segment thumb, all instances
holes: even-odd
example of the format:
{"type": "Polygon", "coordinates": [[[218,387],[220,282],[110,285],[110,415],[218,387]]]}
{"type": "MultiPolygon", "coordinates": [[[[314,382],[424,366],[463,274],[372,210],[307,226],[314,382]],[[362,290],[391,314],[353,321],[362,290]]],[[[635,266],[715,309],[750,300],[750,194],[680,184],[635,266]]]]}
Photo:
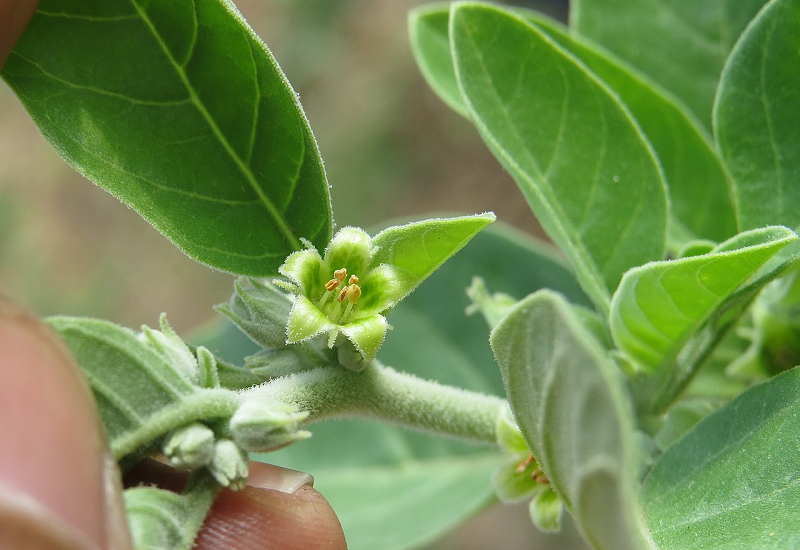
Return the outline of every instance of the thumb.
{"type": "Polygon", "coordinates": [[[42,549],[123,549],[129,546],[115,462],[108,452],[90,390],[70,353],[48,326],[0,297],[0,465],[0,550],[11,549],[37,550],[42,549]]]}
{"type": "Polygon", "coordinates": [[[39,0],[0,0],[0,68],[1,70],[11,50],[21,36],[23,31],[29,22],[38,5],[39,0]]]}

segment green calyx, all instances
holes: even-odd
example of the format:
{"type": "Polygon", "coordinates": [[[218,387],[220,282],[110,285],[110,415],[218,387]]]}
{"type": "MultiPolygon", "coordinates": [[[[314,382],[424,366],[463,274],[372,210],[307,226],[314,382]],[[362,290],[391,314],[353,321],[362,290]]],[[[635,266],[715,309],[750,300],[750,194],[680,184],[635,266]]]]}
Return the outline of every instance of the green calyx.
{"type": "Polygon", "coordinates": [[[307,249],[290,254],[278,271],[291,282],[274,281],[296,295],[286,326],[286,344],[292,344],[325,334],[329,348],[338,342],[350,341],[365,363],[372,360],[383,342],[388,326],[384,314],[411,292],[441,264],[461,248],[479,231],[495,219],[493,214],[428,220],[388,228],[372,238],[360,228],[344,227],[337,232],[322,255],[309,244],[307,249]]]}

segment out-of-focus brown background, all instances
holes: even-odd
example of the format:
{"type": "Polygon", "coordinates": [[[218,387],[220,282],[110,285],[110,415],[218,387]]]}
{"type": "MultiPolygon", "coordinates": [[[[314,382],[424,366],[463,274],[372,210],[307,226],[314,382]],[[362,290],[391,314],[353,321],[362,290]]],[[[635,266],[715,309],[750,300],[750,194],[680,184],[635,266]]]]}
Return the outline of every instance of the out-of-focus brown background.
{"type": "MultiPolygon", "coordinates": [[[[415,65],[407,37],[406,19],[409,8],[424,2],[410,0],[236,0],[240,10],[271,49],[300,95],[325,160],[337,225],[371,226],[392,217],[419,215],[433,211],[473,213],[491,210],[502,220],[533,233],[542,234],[515,185],[483,145],[472,125],[448,109],[428,88],[415,65]]],[[[173,326],[182,334],[216,317],[210,306],[230,298],[232,277],[194,263],[132,211],[70,169],[45,142],[7,87],[0,83],[0,290],[44,315],[63,314],[101,317],[132,327],[157,323],[159,312],[166,311],[173,326]]],[[[528,520],[526,506],[490,509],[431,549],[554,549],[581,548],[569,524],[566,537],[551,538],[538,534],[528,520]]],[[[526,3],[562,20],[566,20],[566,0],[539,0],[526,3]]]]}

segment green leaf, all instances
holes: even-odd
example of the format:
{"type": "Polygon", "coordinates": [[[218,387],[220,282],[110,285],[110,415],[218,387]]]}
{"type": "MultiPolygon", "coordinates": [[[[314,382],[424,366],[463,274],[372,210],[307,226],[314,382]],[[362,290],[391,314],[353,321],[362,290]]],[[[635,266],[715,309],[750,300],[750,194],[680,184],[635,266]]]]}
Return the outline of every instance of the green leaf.
{"type": "Polygon", "coordinates": [[[671,214],[696,237],[721,241],[734,235],[737,230],[735,211],[727,175],[706,133],[695,118],[667,92],[654,82],[598,46],[571,34],[558,23],[528,10],[522,14],[583,63],[618,94],[634,117],[654,149],[665,174],[671,201],[671,214]]]}
{"type": "MultiPolygon", "coordinates": [[[[504,459],[503,454],[456,441],[437,438],[371,422],[350,420],[314,424],[312,439],[264,456],[263,460],[310,472],[316,477],[315,486],[328,498],[340,518],[351,550],[398,550],[419,546],[441,535],[487,504],[495,495],[490,483],[491,474],[504,459]]],[[[538,287],[555,287],[580,304],[590,304],[562,259],[552,248],[499,223],[477,234],[467,247],[447,261],[417,289],[391,311],[392,329],[378,355],[380,361],[425,378],[478,391],[503,395],[503,386],[489,347],[486,323],[480,316],[463,315],[470,302],[465,292],[475,274],[483,276],[490,288],[519,297],[538,287]]],[[[241,339],[242,350],[237,360],[230,345],[238,332],[229,324],[215,339],[201,342],[212,350],[222,351],[225,358],[235,362],[255,350],[249,340],[241,339]]]]}
{"type": "Polygon", "coordinates": [[[795,368],[747,391],[725,407],[705,419],[661,456],[645,480],[642,490],[644,517],[660,550],[714,549],[739,550],[793,549],[799,547],[800,487],[796,477],[800,468],[800,455],[797,451],[797,419],[800,414],[800,369],[795,368]]]}
{"type": "Polygon", "coordinates": [[[74,354],[93,391],[106,431],[112,452],[119,459],[135,452],[173,429],[202,419],[230,416],[237,408],[239,400],[236,394],[228,390],[202,388],[191,383],[170,363],[156,351],[140,340],[134,332],[106,321],[82,318],[54,317],[47,321],[58,332],[74,354]]]}
{"type": "Polygon", "coordinates": [[[192,258],[228,272],[257,276],[271,275],[290,252],[301,249],[301,236],[324,248],[331,234],[331,217],[327,185],[317,146],[293,90],[268,51],[228,0],[178,0],[171,2],[84,0],[44,0],[5,66],[3,75],[50,143],[77,170],[134,209],[192,258]]]}
{"type": "MultiPolygon", "coordinates": [[[[655,262],[627,272],[612,300],[610,320],[611,333],[616,346],[635,362],[642,371],[641,377],[649,388],[637,396],[657,404],[653,412],[659,412],[667,406],[699,366],[692,356],[695,350],[690,340],[755,272],[781,249],[799,238],[791,230],[781,227],[771,227],[743,233],[719,245],[708,254],[670,261],[655,262]]],[[[762,279],[760,285],[766,284],[769,279],[762,279]]]]}
{"type": "MultiPolygon", "coordinates": [[[[692,115],[659,85],[600,47],[576,35],[570,35],[559,23],[533,11],[518,9],[516,13],[533,24],[583,63],[617,93],[636,119],[658,155],[668,183],[673,216],[695,236],[721,241],[736,233],[736,219],[727,176],[706,133],[692,115]]],[[[449,6],[424,6],[413,11],[408,22],[416,60],[429,84],[446,103],[464,116],[468,116],[458,88],[448,41],[449,6]]]]}
{"type": "Polygon", "coordinates": [[[555,492],[574,517],[586,540],[597,550],[646,549],[645,537],[636,496],[637,457],[633,417],[622,375],[591,334],[584,329],[569,303],[560,295],[548,290],[542,290],[524,299],[492,332],[491,344],[502,373],[507,394],[523,435],[555,492]]]}
{"type": "Polygon", "coordinates": [[[471,117],[487,144],[516,180],[548,235],[562,248],[574,264],[582,286],[602,312],[607,312],[611,294],[624,272],[634,266],[663,257],[667,217],[667,198],[661,170],[650,146],[617,96],[576,60],[535,27],[519,17],[488,5],[465,3],[454,5],[450,20],[450,36],[457,79],[471,117]]]}
{"type": "Polygon", "coordinates": [[[724,68],[714,109],[714,128],[720,151],[733,180],[739,209],[740,227],[747,229],[772,224],[779,224],[794,227],[800,226],[800,148],[800,70],[800,3],[796,0],[775,0],[759,13],[737,43],[724,68]]]}
{"type": "Polygon", "coordinates": [[[576,0],[571,6],[570,26],[579,33],[601,44],[646,74],[685,103],[708,131],[711,121],[712,104],[722,68],[728,54],[739,35],[766,0],[726,0],[711,2],[688,0],[576,0]]]}
{"type": "Polygon", "coordinates": [[[469,114],[462,98],[457,82],[452,59],[448,34],[450,8],[447,4],[443,6],[433,5],[419,7],[409,12],[409,38],[416,61],[423,75],[430,86],[447,105],[463,116],[468,118],[469,114]]]}

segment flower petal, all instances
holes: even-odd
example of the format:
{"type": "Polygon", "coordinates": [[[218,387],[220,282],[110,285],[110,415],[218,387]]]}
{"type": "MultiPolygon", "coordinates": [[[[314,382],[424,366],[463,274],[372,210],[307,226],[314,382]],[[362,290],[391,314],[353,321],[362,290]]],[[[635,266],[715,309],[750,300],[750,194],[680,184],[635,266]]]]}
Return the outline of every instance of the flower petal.
{"type": "Polygon", "coordinates": [[[322,260],[319,254],[316,250],[302,250],[289,255],[279,269],[279,273],[288,278],[299,285],[301,290],[304,294],[308,294],[315,290],[315,287],[320,279],[320,271],[322,260]]]}
{"type": "Polygon", "coordinates": [[[382,343],[386,333],[388,325],[385,318],[381,315],[375,314],[341,326],[340,329],[345,336],[353,343],[356,348],[362,355],[366,361],[372,360],[375,356],[382,343]]]}
{"type": "Polygon", "coordinates": [[[370,237],[365,231],[354,227],[344,227],[336,233],[326,249],[325,256],[326,267],[331,273],[335,270],[345,267],[350,275],[356,275],[363,277],[367,272],[370,262],[370,237]]]}
{"type": "Polygon", "coordinates": [[[394,266],[383,264],[370,271],[361,283],[362,295],[359,301],[359,311],[382,312],[393,306],[415,288],[418,283],[417,279],[406,272],[394,266]]]}
{"type": "Polygon", "coordinates": [[[298,296],[290,313],[287,328],[287,338],[286,343],[291,344],[306,340],[336,327],[309,299],[304,296],[298,296]]]}

